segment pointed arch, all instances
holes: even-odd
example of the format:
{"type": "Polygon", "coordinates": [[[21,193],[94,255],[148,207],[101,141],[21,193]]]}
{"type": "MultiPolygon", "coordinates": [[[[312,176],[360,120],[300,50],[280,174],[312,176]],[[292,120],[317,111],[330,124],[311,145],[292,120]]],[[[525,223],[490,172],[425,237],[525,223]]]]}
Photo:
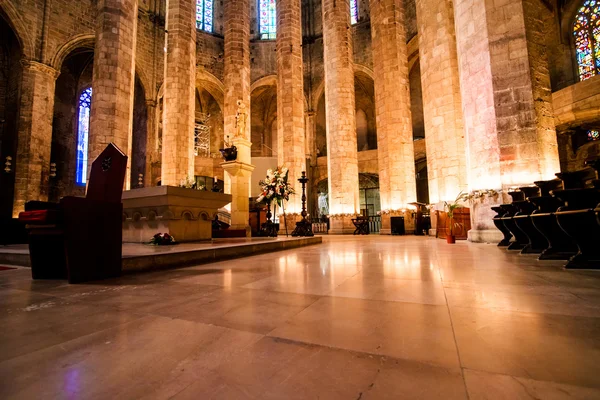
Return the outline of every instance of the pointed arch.
{"type": "Polygon", "coordinates": [[[35,58],[35,49],[33,40],[29,34],[29,30],[21,17],[21,13],[15,7],[10,0],[0,0],[0,11],[6,19],[6,21],[13,31],[19,42],[24,58],[28,60],[31,60],[35,58]]]}

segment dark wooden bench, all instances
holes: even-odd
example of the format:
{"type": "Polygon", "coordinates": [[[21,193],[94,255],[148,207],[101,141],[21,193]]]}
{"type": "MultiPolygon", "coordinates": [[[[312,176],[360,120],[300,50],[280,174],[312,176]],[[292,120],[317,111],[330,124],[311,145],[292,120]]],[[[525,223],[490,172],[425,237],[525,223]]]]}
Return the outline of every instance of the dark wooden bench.
{"type": "Polygon", "coordinates": [[[32,274],[33,279],[67,279],[70,284],[119,276],[121,272],[122,244],[122,220],[123,210],[121,199],[127,164],[127,157],[111,142],[92,164],[86,197],[63,197],[59,203],[33,202],[26,203],[26,210],[19,215],[19,220],[25,223],[29,233],[29,245],[32,274]]]}

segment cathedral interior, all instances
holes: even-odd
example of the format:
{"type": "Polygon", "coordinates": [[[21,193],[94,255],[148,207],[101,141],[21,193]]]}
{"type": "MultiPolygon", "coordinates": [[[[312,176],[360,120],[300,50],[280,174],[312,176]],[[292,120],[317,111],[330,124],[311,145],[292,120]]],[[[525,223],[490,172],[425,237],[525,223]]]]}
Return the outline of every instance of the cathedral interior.
{"type": "MultiPolygon", "coordinates": [[[[286,227],[304,219],[299,178],[306,173],[306,211],[314,226],[325,226],[322,246],[255,257],[256,266],[240,261],[158,272],[75,288],[52,282],[32,283],[25,270],[0,272],[0,322],[16,328],[0,337],[0,373],[16,380],[0,387],[4,398],[77,397],[112,398],[442,398],[599,398],[598,370],[600,276],[595,272],[565,272],[555,260],[545,264],[489,246],[502,238],[491,208],[510,201],[509,192],[585,168],[600,158],[600,0],[0,0],[0,226],[5,233],[31,202],[57,202],[68,196],[85,196],[93,162],[111,142],[128,158],[123,191],[175,186],[219,191],[232,196],[231,204],[218,213],[233,228],[250,232],[249,215],[261,190],[259,182],[276,167],[285,167],[296,194],[285,203],[286,227]],[[399,249],[394,222],[402,217],[402,232],[454,236],[433,217],[427,230],[418,226],[416,210],[444,213],[449,202],[464,194],[470,196],[463,242],[448,248],[432,238],[405,238],[399,249]],[[336,236],[355,233],[355,217],[369,217],[370,237],[336,236]],[[238,160],[224,163],[221,152],[235,145],[238,160]],[[81,325],[69,325],[68,314],[82,315],[81,325]],[[105,376],[100,371],[116,364],[123,366],[105,376]],[[33,313],[50,310],[35,323],[33,313]],[[116,352],[99,351],[104,342],[116,352]],[[164,350],[179,341],[179,349],[164,350]]],[[[150,219],[151,215],[123,215],[123,222],[150,219]]]]}

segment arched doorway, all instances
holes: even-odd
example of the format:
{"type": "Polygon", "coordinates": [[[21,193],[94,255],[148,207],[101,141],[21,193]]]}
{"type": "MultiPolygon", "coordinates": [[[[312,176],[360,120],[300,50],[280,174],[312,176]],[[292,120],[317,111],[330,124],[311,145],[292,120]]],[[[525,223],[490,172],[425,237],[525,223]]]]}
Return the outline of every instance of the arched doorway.
{"type": "Polygon", "coordinates": [[[92,84],[93,58],[93,51],[88,48],[79,48],[70,52],[63,61],[60,70],[60,74],[56,82],[52,130],[50,187],[48,200],[56,202],[63,196],[72,195],[81,196],[85,194],[85,187],[87,175],[87,154],[83,154],[87,149],[90,105],[93,97],[92,84]]]}

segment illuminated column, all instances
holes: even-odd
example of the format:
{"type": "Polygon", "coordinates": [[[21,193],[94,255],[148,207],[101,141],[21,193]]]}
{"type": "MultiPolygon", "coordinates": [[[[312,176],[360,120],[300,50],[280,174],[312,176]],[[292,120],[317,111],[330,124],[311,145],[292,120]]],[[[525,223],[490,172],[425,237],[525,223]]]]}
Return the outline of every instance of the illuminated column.
{"type": "Polygon", "coordinates": [[[357,147],[355,120],[355,104],[352,37],[352,31],[350,25],[349,1],[329,0],[322,0],[323,24],[325,89],[327,140],[329,208],[331,220],[330,234],[354,233],[354,228],[349,215],[357,213],[360,207],[359,198],[357,147]]]}
{"type": "Polygon", "coordinates": [[[442,201],[453,200],[462,191],[468,191],[466,161],[466,145],[463,125],[458,63],[454,22],[454,12],[451,0],[416,0],[419,38],[419,54],[423,95],[424,115],[430,202],[434,204],[442,201]]]}
{"type": "MultiPolygon", "coordinates": [[[[463,114],[467,145],[469,190],[506,188],[513,186],[531,185],[535,180],[552,179],[559,166],[555,129],[553,124],[547,58],[542,37],[534,37],[533,24],[537,13],[545,18],[548,11],[528,1],[512,0],[497,2],[490,0],[456,0],[454,4],[463,114]]],[[[471,212],[473,229],[468,233],[471,241],[496,241],[501,235],[493,226],[490,205],[503,201],[499,198],[480,203],[474,202],[471,212]]]]}
{"type": "Polygon", "coordinates": [[[251,164],[250,119],[250,51],[249,47],[250,39],[249,0],[226,0],[224,4],[224,83],[225,87],[224,106],[224,112],[225,136],[229,136],[233,145],[237,146],[238,154],[236,160],[220,164],[226,172],[225,181],[226,192],[232,194],[231,213],[231,229],[245,229],[250,236],[249,217],[249,204],[251,175],[254,168],[251,164]]]}
{"type": "Polygon", "coordinates": [[[301,210],[301,185],[298,180],[306,169],[305,128],[302,47],[301,0],[277,0],[277,33],[276,37],[277,61],[277,114],[278,136],[278,164],[288,168],[288,180],[293,186],[296,193],[285,206],[287,212],[300,214],[301,210]]]}
{"type": "Polygon", "coordinates": [[[179,185],[181,181],[194,176],[194,133],[195,99],[196,47],[195,2],[192,0],[167,0],[165,69],[164,111],[162,142],[161,184],[175,186],[179,185]]]}
{"type": "Polygon", "coordinates": [[[92,85],[93,91],[90,115],[89,148],[88,155],[88,174],[91,169],[91,164],[110,142],[114,142],[120,150],[129,156],[127,171],[125,181],[125,187],[129,188],[130,180],[131,148],[133,121],[133,112],[135,72],[135,58],[138,0],[125,2],[118,0],[98,0],[97,5],[96,40],[94,54],[93,76],[92,85]]]}
{"type": "Polygon", "coordinates": [[[14,161],[15,179],[15,187],[13,209],[13,217],[18,217],[19,212],[24,211],[24,206],[27,201],[34,200],[48,201],[48,184],[49,178],[52,135],[52,125],[56,79],[59,75],[58,71],[47,65],[32,61],[22,61],[23,73],[21,91],[21,101],[18,125],[18,141],[16,157],[14,161]]]}
{"type": "Polygon", "coordinates": [[[404,0],[372,0],[370,4],[371,8],[371,27],[374,64],[374,79],[376,110],[381,208],[392,213],[383,215],[381,234],[391,234],[391,226],[390,215],[407,208],[409,203],[416,201],[416,187],[413,136],[411,119],[406,38],[404,23],[404,0]]]}

